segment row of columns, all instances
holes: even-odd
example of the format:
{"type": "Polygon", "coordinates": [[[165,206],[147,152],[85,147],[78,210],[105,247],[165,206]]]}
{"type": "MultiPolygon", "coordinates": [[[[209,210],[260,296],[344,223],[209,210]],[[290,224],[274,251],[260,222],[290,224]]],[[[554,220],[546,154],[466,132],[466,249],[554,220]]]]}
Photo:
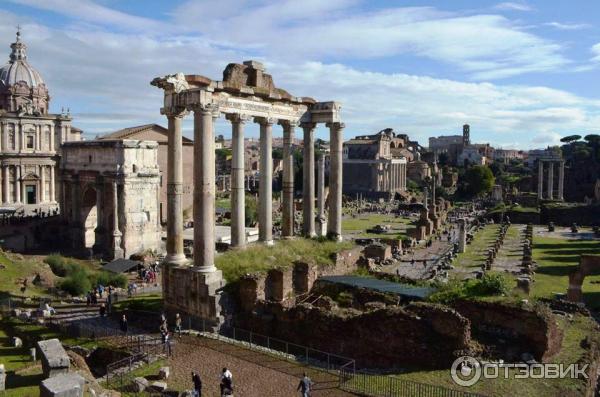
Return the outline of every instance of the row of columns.
{"type": "Polygon", "coordinates": [[[13,129],[9,131],[8,124],[4,123],[1,125],[0,136],[0,151],[4,152],[17,151],[30,151],[32,150],[38,152],[55,152],[56,148],[55,129],[54,125],[35,125],[35,130],[19,131],[21,128],[17,123],[17,132],[13,129]],[[33,148],[27,148],[26,138],[29,134],[33,134],[34,138],[34,144],[33,148]],[[43,142],[47,142],[46,145],[42,145],[43,142]],[[49,127],[49,132],[46,128],[49,127]],[[48,137],[48,131],[49,133],[49,140],[48,137]]]}
{"type": "Polygon", "coordinates": [[[379,191],[400,191],[406,189],[406,163],[392,163],[384,163],[381,165],[383,169],[378,180],[377,189],[379,191]]]}
{"type": "MultiPolygon", "coordinates": [[[[22,178],[24,176],[23,165],[5,165],[1,167],[0,178],[0,203],[7,204],[18,204],[26,202],[26,186],[22,178]],[[11,169],[12,168],[13,179],[12,183],[14,184],[13,193],[10,189],[11,169]]],[[[55,187],[55,170],[54,165],[39,165],[39,174],[40,178],[37,187],[39,195],[39,203],[56,202],[55,187]],[[46,197],[46,169],[49,168],[49,173],[50,179],[48,197],[46,197]]]]}
{"type": "MultiPolygon", "coordinates": [[[[194,108],[194,264],[200,272],[214,272],[215,238],[214,234],[215,210],[215,174],[214,121],[219,116],[218,108],[213,105],[205,105],[194,108]]],[[[182,264],[186,261],[183,249],[182,192],[181,121],[186,112],[167,113],[169,122],[168,163],[168,202],[167,263],[182,264]]],[[[252,117],[238,114],[229,114],[225,117],[232,123],[232,175],[231,246],[240,248],[246,246],[245,215],[244,125],[252,117]]],[[[273,244],[272,225],[272,183],[273,173],[272,150],[272,127],[276,120],[271,118],[253,117],[260,126],[259,238],[265,244],[273,244]]],[[[329,123],[331,138],[330,205],[327,235],[337,240],[341,239],[342,194],[342,163],[343,123],[329,123]]],[[[282,238],[288,238],[294,235],[294,199],[293,144],[296,124],[285,120],[279,120],[284,132],[283,151],[282,238]]],[[[316,123],[301,123],[304,133],[304,179],[303,202],[304,219],[303,234],[307,236],[315,236],[314,134],[316,123]]]]}
{"type": "MultiPolygon", "coordinates": [[[[548,163],[547,180],[547,192],[546,199],[553,200],[554,198],[554,161],[538,160],[538,199],[540,200],[544,199],[543,178],[544,180],[544,163],[548,163]]],[[[557,200],[564,200],[564,161],[558,161],[558,179],[557,200]]]]}

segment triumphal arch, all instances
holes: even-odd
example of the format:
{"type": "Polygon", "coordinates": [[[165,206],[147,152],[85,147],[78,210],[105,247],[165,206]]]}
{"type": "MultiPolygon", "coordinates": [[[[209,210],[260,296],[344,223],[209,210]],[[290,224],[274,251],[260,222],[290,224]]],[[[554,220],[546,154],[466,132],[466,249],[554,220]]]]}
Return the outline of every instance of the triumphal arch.
{"type": "Polygon", "coordinates": [[[163,292],[165,305],[168,309],[180,311],[205,318],[219,318],[220,314],[218,289],[223,285],[221,272],[214,266],[215,246],[215,166],[214,121],[223,114],[232,124],[232,216],[231,224],[232,247],[245,247],[244,142],[244,124],[251,122],[260,124],[259,241],[273,245],[272,224],[272,137],[274,124],[283,127],[283,146],[282,238],[293,237],[294,207],[293,202],[294,182],[292,145],[296,127],[302,128],[304,138],[303,235],[315,236],[314,132],[318,123],[325,123],[330,131],[330,186],[327,236],[332,239],[341,240],[342,196],[342,164],[343,124],[340,117],[340,105],[336,102],[319,102],[307,97],[296,97],[275,86],[272,78],[260,62],[247,61],[242,64],[231,63],[224,69],[222,82],[204,76],[177,74],[154,79],[151,84],[164,90],[164,105],[160,112],[167,116],[169,129],[167,254],[165,270],[163,274],[163,292]],[[183,246],[183,226],[181,198],[183,177],[181,120],[193,111],[194,127],[194,258],[192,266],[186,262],[183,246]]]}
{"type": "Polygon", "coordinates": [[[158,212],[160,185],[160,175],[158,165],[158,143],[154,141],[122,140],[95,140],[91,141],[68,142],[63,145],[62,151],[63,155],[61,164],[63,208],[63,217],[68,224],[69,236],[72,248],[103,256],[110,259],[127,258],[134,254],[149,250],[158,251],[161,247],[161,227],[158,212]]]}

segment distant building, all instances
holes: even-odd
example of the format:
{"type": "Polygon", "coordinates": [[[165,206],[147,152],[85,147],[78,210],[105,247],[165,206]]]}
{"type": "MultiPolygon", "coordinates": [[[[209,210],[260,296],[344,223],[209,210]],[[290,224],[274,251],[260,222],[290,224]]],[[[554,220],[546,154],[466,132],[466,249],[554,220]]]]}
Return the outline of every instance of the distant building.
{"type": "Polygon", "coordinates": [[[414,161],[409,162],[407,165],[407,178],[417,183],[421,182],[427,178],[431,177],[432,173],[431,168],[428,163],[422,160],[419,153],[417,151],[414,161]]]}
{"type": "Polygon", "coordinates": [[[494,149],[494,160],[501,162],[505,164],[509,164],[511,160],[519,159],[523,159],[524,155],[523,151],[512,149],[494,149]]]}
{"type": "MultiPolygon", "coordinates": [[[[157,124],[146,124],[144,125],[126,128],[107,134],[99,138],[99,140],[125,140],[154,141],[158,142],[158,164],[160,172],[160,196],[158,210],[159,218],[162,224],[166,223],[167,209],[167,174],[168,140],[168,130],[157,124]]],[[[183,182],[182,207],[189,210],[190,216],[193,205],[193,141],[183,136],[183,147],[182,151],[183,167],[184,171],[183,176],[183,182]]]]}
{"type": "Polygon", "coordinates": [[[411,152],[406,144],[407,140],[396,135],[394,131],[388,128],[372,135],[358,136],[344,143],[343,154],[343,188],[344,194],[352,196],[356,194],[361,194],[366,197],[392,199],[397,193],[406,191],[407,158],[402,154],[404,149],[411,152]]]}
{"type": "Polygon", "coordinates": [[[8,63],[0,69],[0,207],[27,215],[58,212],[62,185],[59,171],[63,143],[81,140],[81,130],[71,127],[71,116],[67,113],[49,114],[50,97],[48,89],[40,74],[28,63],[26,51],[27,47],[21,40],[20,32],[17,32],[16,41],[10,45],[12,50],[8,63]]]}
{"type": "Polygon", "coordinates": [[[463,135],[451,135],[435,137],[429,137],[429,150],[433,152],[438,158],[440,154],[445,153],[448,157],[450,163],[456,164],[459,156],[463,149],[465,147],[470,145],[470,127],[467,123],[463,127],[463,135]]]}
{"type": "Polygon", "coordinates": [[[533,168],[537,161],[541,159],[547,161],[558,161],[562,160],[562,154],[559,147],[555,148],[549,147],[545,149],[537,149],[531,150],[527,152],[527,165],[533,168]]]}
{"type": "Polygon", "coordinates": [[[479,148],[472,146],[464,147],[458,158],[458,163],[462,165],[470,164],[479,165],[485,165],[486,163],[487,157],[480,152],[479,148]]]}

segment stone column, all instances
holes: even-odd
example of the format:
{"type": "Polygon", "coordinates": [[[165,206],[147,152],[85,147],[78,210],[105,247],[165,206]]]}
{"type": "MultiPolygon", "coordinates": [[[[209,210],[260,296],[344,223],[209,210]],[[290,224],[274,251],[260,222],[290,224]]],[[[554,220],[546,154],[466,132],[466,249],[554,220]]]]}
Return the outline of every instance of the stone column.
{"type": "Polygon", "coordinates": [[[215,248],[215,156],[214,133],[214,122],[213,118],[218,110],[215,105],[198,105],[194,110],[194,234],[194,265],[201,273],[213,273],[216,269],[214,264],[215,248]]]}
{"type": "Polygon", "coordinates": [[[315,232],[314,213],[314,199],[315,195],[314,174],[314,132],[316,125],[315,123],[302,123],[303,133],[303,143],[304,147],[303,158],[303,234],[307,237],[313,237],[317,234],[315,232]]]}
{"type": "Polygon", "coordinates": [[[538,200],[542,200],[543,198],[543,168],[544,170],[543,162],[540,158],[538,161],[538,200]]]}
{"type": "Polygon", "coordinates": [[[104,227],[103,223],[104,217],[104,186],[101,181],[97,181],[95,186],[96,192],[96,202],[97,220],[97,224],[95,230],[95,243],[93,249],[95,253],[101,253],[104,249],[104,227]]]}
{"type": "Polygon", "coordinates": [[[244,247],[246,244],[245,221],[245,196],[244,185],[245,167],[244,130],[244,124],[250,118],[240,115],[228,115],[227,119],[231,121],[232,125],[232,170],[231,217],[231,247],[244,247]]]}
{"type": "Polygon", "coordinates": [[[185,112],[178,109],[167,114],[168,122],[167,185],[167,245],[166,243],[167,254],[165,260],[168,264],[181,265],[187,262],[184,252],[183,235],[183,209],[182,200],[183,188],[182,131],[181,126],[185,112]]]}
{"type": "Polygon", "coordinates": [[[318,213],[317,217],[318,231],[318,236],[326,236],[325,204],[325,162],[323,153],[320,153],[318,157],[317,170],[317,205],[318,213]]]}
{"type": "Polygon", "coordinates": [[[558,185],[558,200],[564,201],[564,166],[565,162],[560,160],[559,164],[558,185]]]}
{"type": "Polygon", "coordinates": [[[343,140],[343,128],[345,127],[343,123],[327,123],[330,130],[330,168],[329,183],[330,191],[328,229],[328,234],[329,238],[339,241],[343,240],[342,239],[342,180],[343,166],[342,162],[343,140]]]}
{"type": "Polygon", "coordinates": [[[6,194],[5,185],[6,175],[4,169],[7,167],[0,165],[0,173],[1,171],[0,180],[0,204],[6,203],[6,194]]]}
{"type": "Polygon", "coordinates": [[[272,175],[273,171],[272,150],[272,126],[275,120],[268,118],[257,118],[256,120],[260,125],[260,169],[259,192],[259,240],[269,245],[273,245],[272,228],[272,175]]]}
{"type": "Polygon", "coordinates": [[[15,203],[21,203],[21,188],[20,184],[21,172],[21,166],[16,164],[15,169],[15,178],[14,182],[15,196],[15,203]]]}
{"type": "Polygon", "coordinates": [[[55,170],[54,165],[50,165],[50,201],[54,203],[56,202],[55,189],[56,188],[55,183],[55,170]]]}
{"type": "Polygon", "coordinates": [[[548,194],[548,199],[551,200],[553,199],[553,188],[554,182],[553,178],[554,168],[554,164],[551,160],[551,162],[549,162],[548,171],[548,184],[547,188],[548,194]]]}
{"type": "Polygon", "coordinates": [[[460,219],[459,220],[459,225],[458,246],[458,252],[460,253],[464,253],[466,249],[466,220],[462,218],[460,219]]]}
{"type": "Polygon", "coordinates": [[[282,238],[288,238],[294,236],[294,169],[293,146],[295,124],[288,121],[285,122],[279,122],[283,127],[283,180],[282,203],[282,238]]]}
{"type": "Polygon", "coordinates": [[[112,243],[113,259],[124,258],[124,252],[121,246],[122,234],[119,229],[119,216],[118,193],[118,185],[116,180],[113,180],[112,186],[113,188],[113,224],[112,243]]]}

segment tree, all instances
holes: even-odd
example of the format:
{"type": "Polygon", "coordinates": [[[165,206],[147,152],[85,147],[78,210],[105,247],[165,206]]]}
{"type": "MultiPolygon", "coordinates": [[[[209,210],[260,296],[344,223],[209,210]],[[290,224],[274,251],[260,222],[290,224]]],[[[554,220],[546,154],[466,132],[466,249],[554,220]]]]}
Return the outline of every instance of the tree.
{"type": "Polygon", "coordinates": [[[495,178],[489,167],[482,165],[478,165],[470,168],[465,172],[465,189],[466,193],[473,197],[480,196],[490,192],[495,182],[495,178]]]}
{"type": "Polygon", "coordinates": [[[560,139],[560,141],[567,144],[572,142],[577,141],[581,139],[581,136],[579,135],[569,135],[571,136],[567,136],[560,139]]]}

